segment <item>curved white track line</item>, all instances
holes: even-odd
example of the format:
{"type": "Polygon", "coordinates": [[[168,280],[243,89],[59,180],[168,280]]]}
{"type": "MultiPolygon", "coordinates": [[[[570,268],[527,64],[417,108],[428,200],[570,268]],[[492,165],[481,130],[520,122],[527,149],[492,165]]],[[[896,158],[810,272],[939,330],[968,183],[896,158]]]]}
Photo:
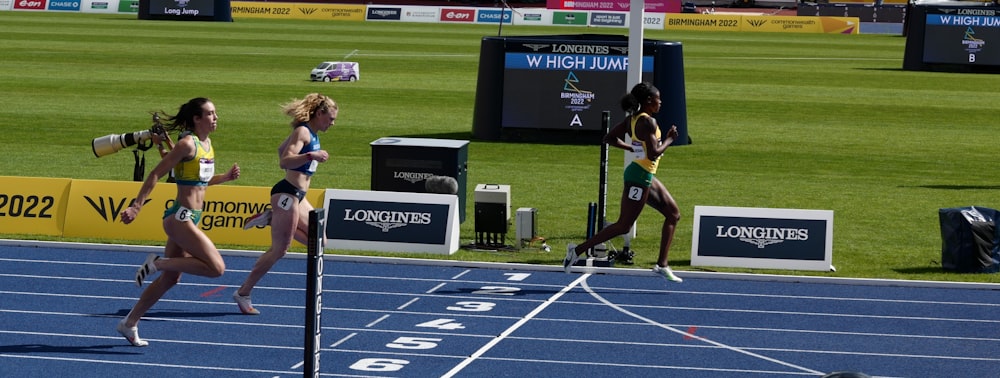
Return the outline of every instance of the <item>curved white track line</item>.
{"type": "Polygon", "coordinates": [[[580,282],[582,288],[597,300],[618,311],[648,324],[676,333],[688,338],[699,340],[712,345],[756,358],[775,363],[820,376],[824,375],[825,373],[817,371],[796,365],[758,354],[738,348],[730,346],[683,331],[664,324],[659,323],[629,311],[607,300],[591,289],[587,283],[587,279],[580,282]]]}

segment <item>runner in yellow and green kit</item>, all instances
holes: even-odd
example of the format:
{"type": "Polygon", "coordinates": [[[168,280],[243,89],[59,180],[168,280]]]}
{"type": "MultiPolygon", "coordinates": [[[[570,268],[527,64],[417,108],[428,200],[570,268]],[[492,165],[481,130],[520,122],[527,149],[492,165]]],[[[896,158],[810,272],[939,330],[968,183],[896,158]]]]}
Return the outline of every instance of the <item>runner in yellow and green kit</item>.
{"type": "Polygon", "coordinates": [[[680,215],[678,205],[666,188],[655,176],[660,158],[670,144],[674,142],[678,134],[676,126],[671,126],[663,139],[655,118],[651,116],[661,109],[660,91],[650,83],[644,82],[636,85],[621,100],[622,109],[626,112],[627,118],[611,129],[603,141],[611,146],[622,149],[634,157],[632,162],[624,169],[624,186],[619,217],[616,222],[604,228],[592,237],[579,245],[569,244],[563,264],[567,274],[579,258],[580,254],[614,237],[627,233],[639,216],[646,203],[664,215],[658,260],[652,271],[656,274],[674,282],[682,282],[682,279],[673,273],[668,264],[668,256],[673,237],[680,215]],[[631,136],[633,142],[629,144],[624,141],[626,134],[631,136]]]}

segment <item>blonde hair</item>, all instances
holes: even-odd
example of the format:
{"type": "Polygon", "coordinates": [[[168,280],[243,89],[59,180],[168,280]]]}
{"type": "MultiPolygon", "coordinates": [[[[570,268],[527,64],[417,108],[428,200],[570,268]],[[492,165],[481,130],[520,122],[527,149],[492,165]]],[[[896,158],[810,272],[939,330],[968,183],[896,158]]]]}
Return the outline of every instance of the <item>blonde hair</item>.
{"type": "Polygon", "coordinates": [[[313,118],[317,113],[323,111],[328,112],[338,110],[338,106],[334,100],[324,95],[317,93],[310,93],[302,99],[294,99],[283,106],[283,112],[292,118],[290,125],[294,127],[299,124],[307,122],[313,118]]]}

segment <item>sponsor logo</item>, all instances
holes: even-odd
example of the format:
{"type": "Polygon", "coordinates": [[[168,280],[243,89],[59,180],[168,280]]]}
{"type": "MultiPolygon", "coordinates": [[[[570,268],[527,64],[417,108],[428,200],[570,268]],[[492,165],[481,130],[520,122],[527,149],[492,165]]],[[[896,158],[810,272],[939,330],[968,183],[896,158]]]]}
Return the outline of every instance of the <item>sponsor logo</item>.
{"type": "MultiPolygon", "coordinates": [[[[129,206],[132,202],[131,200],[124,198],[103,197],[93,198],[89,196],[84,196],[84,198],[101,218],[108,222],[112,223],[117,222],[122,211],[129,206]]],[[[144,203],[144,205],[149,203],[152,199],[147,199],[144,203]]]]}
{"type": "Polygon", "coordinates": [[[602,45],[582,45],[560,44],[552,44],[552,52],[559,53],[586,54],[592,54],[605,55],[609,54],[610,46],[602,45]]]}
{"type": "Polygon", "coordinates": [[[68,10],[74,10],[79,9],[80,5],[79,1],[49,1],[49,9],[68,10]]]}
{"type": "Polygon", "coordinates": [[[497,23],[501,22],[506,23],[510,23],[512,16],[510,12],[506,10],[502,11],[488,10],[480,10],[477,14],[477,22],[486,23],[497,23]]]}
{"type": "Polygon", "coordinates": [[[404,227],[412,224],[425,225],[433,223],[431,213],[364,209],[345,209],[343,220],[346,222],[360,222],[378,228],[384,233],[386,233],[393,229],[404,227]]]}
{"type": "Polygon", "coordinates": [[[996,9],[979,9],[961,8],[963,9],[958,9],[957,14],[962,15],[990,16],[996,16],[996,9]]]}
{"type": "Polygon", "coordinates": [[[716,238],[734,239],[757,246],[757,248],[762,249],[769,245],[781,243],[785,241],[805,241],[809,239],[808,229],[768,227],[738,226],[721,226],[716,226],[716,238]]]}
{"type": "Polygon", "coordinates": [[[526,44],[522,45],[524,46],[531,49],[536,52],[537,52],[544,48],[551,46],[550,44],[526,44]]]}
{"type": "Polygon", "coordinates": [[[397,179],[401,179],[407,181],[411,183],[416,183],[424,180],[435,175],[433,173],[413,172],[403,172],[397,171],[393,173],[393,178],[397,179]]]}
{"type": "MultiPolygon", "coordinates": [[[[256,214],[267,209],[269,204],[226,201],[208,201],[204,202],[203,214],[199,226],[202,230],[209,231],[217,227],[230,228],[242,228],[245,220],[244,214],[256,214]]],[[[120,214],[135,200],[130,198],[100,197],[83,196],[84,198],[98,216],[107,222],[114,223],[120,221],[120,214]]],[[[174,199],[166,201],[164,210],[174,205],[174,199]]],[[[143,205],[150,203],[153,199],[147,199],[143,205]]]]}
{"type": "Polygon", "coordinates": [[[401,8],[368,8],[368,19],[381,20],[401,20],[401,8]]]}
{"type": "Polygon", "coordinates": [[[39,10],[44,9],[45,5],[44,1],[32,0],[20,0],[15,3],[15,9],[34,9],[39,10]]]}
{"type": "Polygon", "coordinates": [[[472,22],[474,19],[475,10],[449,9],[442,9],[441,12],[440,21],[455,22],[472,22]]]}
{"type": "Polygon", "coordinates": [[[625,15],[616,13],[601,13],[595,12],[591,14],[591,19],[590,21],[592,25],[617,26],[625,26],[625,15]]]}

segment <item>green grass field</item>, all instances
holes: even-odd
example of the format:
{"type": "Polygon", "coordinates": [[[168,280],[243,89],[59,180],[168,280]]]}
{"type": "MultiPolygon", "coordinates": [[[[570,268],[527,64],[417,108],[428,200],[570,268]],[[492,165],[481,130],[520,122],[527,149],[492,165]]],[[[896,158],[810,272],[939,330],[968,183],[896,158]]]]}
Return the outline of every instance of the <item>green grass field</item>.
{"type": "MultiPolygon", "coordinates": [[[[834,210],[834,273],[752,270],[756,273],[798,274],[921,280],[1000,282],[999,275],[945,273],[940,267],[939,208],[965,206],[1000,207],[1000,186],[994,154],[1000,117],[1000,76],[901,71],[905,38],[891,35],[835,35],[645,31],[647,38],[683,42],[689,130],[694,144],[669,149],[657,174],[679,201],[683,215],[670,258],[676,270],[690,270],[690,257],[693,208],[698,205],[834,210]]],[[[315,178],[314,188],[368,189],[370,184],[370,142],[384,136],[470,139],[481,37],[496,34],[496,26],[263,20],[247,19],[229,23],[139,21],[133,16],[0,11],[0,138],[5,158],[0,161],[0,175],[116,180],[131,180],[132,153],[124,152],[98,159],[91,154],[91,138],[148,128],[150,110],[174,111],[191,96],[212,97],[220,113],[220,128],[213,137],[223,166],[238,161],[244,175],[235,185],[270,186],[280,175],[273,152],[289,128],[279,105],[316,90],[334,97],[342,108],[336,126],[322,138],[332,157],[315,178]],[[348,57],[361,63],[363,80],[353,83],[310,83],[307,73],[320,61],[348,57]]],[[[462,226],[462,244],[473,241],[472,191],[475,183],[511,184],[512,206],[538,208],[538,235],[547,238],[553,252],[528,249],[517,252],[459,251],[450,259],[559,264],[566,244],[584,239],[587,202],[597,201],[599,148],[595,145],[488,142],[474,140],[470,143],[468,220],[462,226]]],[[[660,218],[648,210],[639,219],[636,268],[650,268],[656,257],[660,218]]],[[[504,35],[600,33],[626,34],[626,29],[504,26],[504,35]]],[[[609,167],[609,218],[617,216],[622,154],[612,150],[609,167]]],[[[1,234],[5,238],[37,237],[1,234]]]]}

